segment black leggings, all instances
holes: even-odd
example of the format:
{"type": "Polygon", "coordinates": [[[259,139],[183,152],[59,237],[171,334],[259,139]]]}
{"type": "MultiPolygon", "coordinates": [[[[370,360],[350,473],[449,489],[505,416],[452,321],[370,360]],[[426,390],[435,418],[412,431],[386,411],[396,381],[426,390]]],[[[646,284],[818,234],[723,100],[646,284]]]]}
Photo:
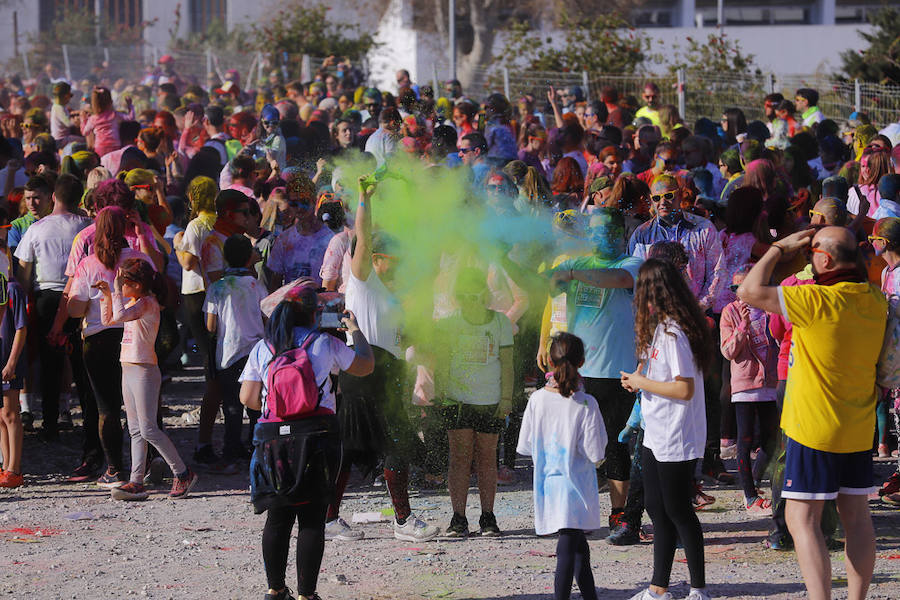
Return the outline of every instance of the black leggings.
{"type": "Polygon", "coordinates": [[[558,533],[557,556],[557,563],[554,584],[554,600],[566,600],[570,599],[573,577],[576,581],[582,596],[586,600],[596,600],[597,596],[590,564],[590,550],[583,530],[577,529],[560,529],[558,533]]]}
{"type": "Polygon", "coordinates": [[[98,413],[98,427],[99,437],[110,470],[117,471],[123,470],[122,452],[123,434],[121,421],[122,393],[122,374],[120,356],[123,328],[109,328],[84,338],[83,352],[84,364],[90,382],[98,413]]]}
{"type": "Polygon", "coordinates": [[[693,588],[705,588],[705,567],[702,529],[691,502],[694,493],[693,480],[694,460],[678,462],[658,462],[649,448],[644,447],[642,457],[646,508],[654,526],[654,567],[651,584],[668,589],[676,545],[679,539],[683,544],[690,574],[690,583],[693,588]]]}
{"type": "MultiPolygon", "coordinates": [[[[598,404],[609,439],[605,451],[605,461],[602,467],[608,479],[616,481],[629,481],[631,466],[631,458],[628,445],[618,441],[618,434],[625,426],[634,404],[635,395],[623,389],[619,379],[601,378],[585,378],[583,380],[586,393],[594,397],[598,404]]],[[[613,506],[614,510],[624,508],[621,506],[613,506]]]]}
{"type": "Polygon", "coordinates": [[[324,550],[324,533],[326,505],[317,503],[275,508],[268,508],[262,539],[262,549],[268,587],[277,591],[286,587],[285,579],[291,535],[295,521],[299,522],[299,531],[297,547],[297,585],[299,594],[308,597],[315,593],[324,550]]]}
{"type": "Polygon", "coordinates": [[[760,479],[770,460],[774,456],[778,429],[778,409],[775,401],[763,402],[738,402],[734,403],[737,420],[737,452],[739,479],[746,500],[757,496],[756,480],[760,479]],[[754,465],[750,457],[753,444],[755,425],[758,415],[760,426],[760,444],[761,450],[754,465]]]}

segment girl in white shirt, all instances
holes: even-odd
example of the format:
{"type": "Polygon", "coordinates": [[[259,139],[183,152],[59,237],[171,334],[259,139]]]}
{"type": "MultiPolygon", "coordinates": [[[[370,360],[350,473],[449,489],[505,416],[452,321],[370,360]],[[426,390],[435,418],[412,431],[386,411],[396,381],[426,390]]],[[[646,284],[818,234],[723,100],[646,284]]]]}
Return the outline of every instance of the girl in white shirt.
{"type": "Polygon", "coordinates": [[[517,452],[532,457],[534,465],[534,508],[536,533],[540,535],[559,534],[557,548],[557,565],[554,583],[554,600],[569,600],[574,576],[584,600],[596,600],[597,596],[590,567],[590,554],[585,532],[601,528],[604,524],[600,509],[596,467],[603,460],[607,441],[607,433],[595,398],[585,393],[578,370],[584,363],[584,345],[581,338],[561,331],[552,338],[549,353],[549,361],[553,376],[546,386],[532,394],[525,411],[520,431],[517,452]]]}
{"type": "Polygon", "coordinates": [[[631,600],[670,600],[674,597],[667,591],[677,542],[680,538],[687,558],[691,587],[687,600],[709,600],[705,586],[705,568],[702,530],[692,505],[694,464],[704,453],[706,430],[703,371],[712,355],[712,336],[702,309],[677,268],[667,261],[649,258],[640,268],[635,293],[635,323],[637,355],[643,358],[635,373],[620,373],[623,387],[632,392],[642,391],[642,409],[645,425],[642,460],[646,507],[654,525],[654,568],[649,588],[637,593],[631,600]]]}

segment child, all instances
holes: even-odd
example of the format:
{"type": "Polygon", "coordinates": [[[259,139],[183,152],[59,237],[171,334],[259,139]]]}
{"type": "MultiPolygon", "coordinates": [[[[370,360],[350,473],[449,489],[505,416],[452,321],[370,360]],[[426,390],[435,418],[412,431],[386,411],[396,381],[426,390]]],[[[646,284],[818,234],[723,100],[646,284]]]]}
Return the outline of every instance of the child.
{"type": "Polygon", "coordinates": [[[0,328],[0,343],[2,347],[2,393],[3,398],[0,413],[0,449],[3,459],[3,466],[0,470],[0,487],[15,488],[23,485],[24,481],[21,471],[21,465],[24,429],[20,414],[19,393],[23,386],[26,369],[26,361],[20,360],[25,344],[27,329],[26,300],[25,293],[15,280],[7,281],[4,275],[0,274],[0,311],[4,312],[0,328]]]}
{"type": "Polygon", "coordinates": [[[567,600],[571,594],[573,575],[585,600],[596,600],[597,596],[590,567],[590,552],[584,531],[601,529],[603,521],[600,509],[596,467],[603,460],[607,441],[607,434],[596,399],[584,392],[578,371],[585,361],[584,345],[581,338],[561,331],[552,338],[548,359],[553,374],[545,387],[533,393],[528,402],[521,426],[517,452],[532,457],[534,464],[534,500],[535,528],[538,535],[558,534],[556,575],[554,582],[554,600],[567,600]]]}
{"type": "Polygon", "coordinates": [[[622,387],[633,392],[642,391],[642,412],[645,424],[642,463],[646,507],[654,527],[654,566],[649,588],[634,595],[631,600],[673,600],[668,590],[676,545],[680,541],[684,548],[691,580],[691,589],[687,600],[708,600],[709,596],[705,589],[705,568],[702,530],[692,505],[694,461],[703,457],[706,440],[706,428],[703,371],[712,355],[710,330],[700,305],[676,267],[667,261],[649,258],[640,268],[635,293],[637,354],[642,359],[635,373],[621,373],[622,387]]]}
{"type": "Polygon", "coordinates": [[[164,297],[165,289],[162,276],[154,271],[151,265],[143,259],[131,258],[123,262],[114,281],[115,291],[111,293],[108,282],[101,279],[92,285],[103,293],[101,320],[105,327],[123,322],[124,328],[120,358],[122,365],[122,390],[131,440],[132,469],[129,482],[111,490],[112,499],[121,500],[143,500],[149,496],[143,485],[148,441],[156,448],[168,464],[175,477],[169,496],[173,498],[185,498],[199,478],[183,462],[170,438],[162,431],[157,423],[158,402],[161,379],[154,347],[159,326],[160,310],[159,298],[164,297]],[[124,298],[131,299],[126,306],[124,298]]]}
{"type": "MultiPolygon", "coordinates": [[[[766,465],[774,453],[779,425],[777,403],[777,369],[778,351],[768,333],[768,318],[765,312],[750,306],[738,299],[726,306],[721,313],[721,349],[724,359],[731,361],[731,391],[737,419],[737,452],[739,479],[744,493],[745,503],[748,513],[756,515],[765,515],[771,512],[771,501],[762,497],[755,483],[755,474],[764,472],[766,465]],[[752,468],[750,455],[757,417],[759,421],[759,435],[762,450],[752,468]]],[[[734,274],[731,289],[735,291],[749,272],[751,265],[744,265],[734,274]]]]}
{"type": "MultiPolygon", "coordinates": [[[[101,157],[108,153],[121,148],[119,133],[119,125],[125,117],[114,110],[111,94],[108,88],[98,86],[93,89],[90,102],[91,106],[90,112],[83,110],[81,130],[82,134],[86,137],[93,133],[93,140],[92,149],[101,157]]],[[[133,119],[133,107],[129,105],[129,110],[133,119]]]]}
{"type": "MultiPolygon", "coordinates": [[[[212,284],[207,293],[204,309],[207,328],[216,338],[215,363],[216,380],[222,393],[222,406],[225,419],[225,433],[222,465],[220,471],[237,472],[236,461],[249,457],[249,451],[241,441],[241,430],[243,418],[243,408],[239,398],[240,386],[238,379],[254,346],[264,335],[263,321],[260,303],[266,295],[265,288],[258,281],[252,267],[253,248],[250,239],[237,233],[225,240],[224,247],[224,258],[228,266],[223,277],[212,284]]],[[[250,411],[251,432],[259,415],[257,411],[250,411]]]]}
{"type": "Polygon", "coordinates": [[[500,532],[493,511],[497,482],[497,447],[499,434],[512,407],[513,349],[512,324],[505,314],[488,309],[491,299],[486,272],[468,267],[460,270],[453,291],[460,308],[458,312],[438,322],[438,339],[446,350],[446,355],[438,357],[435,382],[439,395],[446,399],[442,414],[448,434],[450,451],[449,472],[449,486],[453,515],[446,533],[447,537],[468,537],[468,522],[465,515],[468,484],[474,457],[482,512],[479,521],[481,536],[499,536],[500,532]]]}
{"type": "Polygon", "coordinates": [[[66,82],[62,81],[54,84],[53,89],[53,103],[50,114],[50,129],[52,137],[56,140],[59,148],[65,147],[70,140],[70,135],[71,121],[67,107],[73,96],[70,84],[66,82]]]}

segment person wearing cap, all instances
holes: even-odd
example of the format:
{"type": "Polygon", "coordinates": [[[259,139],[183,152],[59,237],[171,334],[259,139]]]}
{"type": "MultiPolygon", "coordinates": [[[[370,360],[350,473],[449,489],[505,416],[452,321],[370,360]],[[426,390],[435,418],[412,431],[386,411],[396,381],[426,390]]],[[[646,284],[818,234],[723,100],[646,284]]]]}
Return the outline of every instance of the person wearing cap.
{"type": "Polygon", "coordinates": [[[778,105],[784,98],[782,94],[776,92],[774,93],[767,94],[764,99],[764,111],[765,123],[771,135],[775,134],[774,133],[772,125],[777,118],[775,111],[778,105]]]}
{"type": "Polygon", "coordinates": [[[175,60],[170,54],[166,54],[161,56],[158,62],[162,72],[157,82],[157,85],[162,85],[168,83],[173,84],[178,91],[185,86],[185,83],[177,73],[174,67],[175,60]]]}
{"type": "Polygon", "coordinates": [[[375,359],[375,368],[371,375],[363,377],[340,373],[340,385],[344,395],[339,415],[341,422],[344,447],[344,459],[337,481],[337,489],[327,517],[331,521],[338,518],[340,504],[352,464],[374,468],[379,457],[383,457],[383,475],[394,509],[394,538],[415,543],[433,540],[440,532],[439,528],[428,524],[412,513],[409,501],[409,462],[419,442],[407,414],[408,397],[404,394],[407,369],[402,337],[403,312],[395,290],[399,259],[390,238],[380,233],[372,234],[372,204],[376,186],[364,176],[359,179],[360,189],[355,221],[356,244],[351,260],[351,267],[346,286],[346,308],[357,317],[360,329],[371,346],[375,359]]]}
{"type": "Polygon", "coordinates": [[[660,100],[660,91],[658,86],[652,82],[647,82],[643,88],[641,97],[645,104],[635,113],[635,118],[644,118],[649,119],[650,123],[657,126],[660,125],[659,109],[661,105],[660,100]]]}
{"type": "Polygon", "coordinates": [[[165,232],[166,227],[171,223],[173,218],[171,209],[166,201],[164,182],[153,172],[146,169],[133,169],[129,171],[120,173],[119,177],[131,188],[135,195],[135,199],[143,203],[149,223],[154,227],[159,235],[154,237],[161,237],[165,232]]]}
{"type": "Polygon", "coordinates": [[[609,175],[598,175],[589,184],[588,192],[581,207],[581,212],[588,214],[595,212],[598,209],[607,205],[607,200],[611,195],[613,187],[615,183],[615,178],[609,175]]]}
{"type": "MultiPolygon", "coordinates": [[[[593,250],[590,255],[564,261],[552,270],[552,293],[566,292],[567,331],[576,332],[585,341],[585,363],[579,370],[584,382],[584,391],[597,399],[607,431],[616,432],[624,429],[634,402],[634,396],[622,388],[618,376],[621,371],[632,372],[637,368],[634,341],[633,289],[643,259],[627,255],[624,233],[624,218],[620,210],[598,207],[590,217],[588,233],[593,250]]],[[[609,483],[611,510],[609,521],[610,531],[622,520],[629,484],[631,461],[627,445],[611,435],[606,448],[604,470],[609,483]]]]}
{"type": "Polygon", "coordinates": [[[283,171],[287,166],[287,144],[280,127],[280,114],[276,108],[270,104],[265,104],[261,110],[259,123],[258,138],[262,146],[265,150],[267,154],[271,153],[278,165],[279,171],[283,171]]]}
{"type": "Polygon", "coordinates": [[[316,215],[315,185],[306,175],[299,173],[289,177],[286,188],[287,198],[278,200],[278,207],[285,219],[293,221],[294,225],[285,229],[275,240],[272,246],[266,267],[269,273],[270,291],[274,291],[283,285],[301,277],[308,277],[321,286],[322,282],[320,274],[326,250],[334,234],[316,215]]]}

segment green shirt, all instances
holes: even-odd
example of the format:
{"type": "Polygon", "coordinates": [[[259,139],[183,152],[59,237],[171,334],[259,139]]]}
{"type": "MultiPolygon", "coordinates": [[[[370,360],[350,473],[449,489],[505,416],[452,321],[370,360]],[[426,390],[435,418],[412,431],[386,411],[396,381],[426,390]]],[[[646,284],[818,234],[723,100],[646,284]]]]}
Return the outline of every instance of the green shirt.
{"type": "Polygon", "coordinates": [[[7,242],[9,248],[16,248],[21,240],[26,230],[34,223],[39,220],[28,211],[26,214],[13,220],[11,224],[7,242]]]}

